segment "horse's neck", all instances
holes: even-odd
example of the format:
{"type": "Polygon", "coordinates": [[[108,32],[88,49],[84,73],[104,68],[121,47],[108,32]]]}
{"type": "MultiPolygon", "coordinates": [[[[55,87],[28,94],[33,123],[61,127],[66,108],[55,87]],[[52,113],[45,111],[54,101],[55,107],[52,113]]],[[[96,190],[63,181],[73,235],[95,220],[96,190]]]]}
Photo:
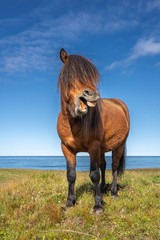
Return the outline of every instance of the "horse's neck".
{"type": "Polygon", "coordinates": [[[64,117],[69,124],[71,128],[71,129],[76,127],[80,129],[81,127],[81,130],[89,134],[90,131],[97,131],[98,125],[100,124],[101,126],[101,105],[99,104],[94,108],[90,108],[88,109],[88,113],[82,117],[73,117],[68,109],[64,107],[61,109],[64,117]]]}
{"type": "Polygon", "coordinates": [[[76,125],[76,124],[81,122],[81,118],[79,117],[73,118],[73,117],[69,111],[69,110],[65,108],[61,108],[61,111],[63,116],[65,120],[65,122],[66,120],[72,129],[73,124],[74,125],[76,125]]]}

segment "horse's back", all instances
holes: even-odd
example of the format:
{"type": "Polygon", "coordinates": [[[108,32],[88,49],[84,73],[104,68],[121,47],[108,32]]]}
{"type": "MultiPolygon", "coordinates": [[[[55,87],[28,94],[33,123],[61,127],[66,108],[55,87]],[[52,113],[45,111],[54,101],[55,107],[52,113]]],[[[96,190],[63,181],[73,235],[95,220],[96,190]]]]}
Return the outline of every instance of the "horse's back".
{"type": "Polygon", "coordinates": [[[109,99],[101,99],[102,112],[102,116],[104,131],[104,136],[102,144],[102,147],[104,152],[111,151],[115,149],[121,145],[123,143],[124,143],[128,135],[129,131],[130,124],[129,119],[129,112],[127,107],[125,103],[118,99],[113,98],[109,99]]]}

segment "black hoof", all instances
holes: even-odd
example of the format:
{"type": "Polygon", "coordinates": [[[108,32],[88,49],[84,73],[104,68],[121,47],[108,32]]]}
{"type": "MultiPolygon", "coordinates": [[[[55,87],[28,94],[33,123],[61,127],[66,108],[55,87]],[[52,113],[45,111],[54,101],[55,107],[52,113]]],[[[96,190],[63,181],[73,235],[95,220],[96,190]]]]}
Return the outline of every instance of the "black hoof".
{"type": "Polygon", "coordinates": [[[100,215],[103,214],[104,210],[102,207],[94,207],[94,212],[96,215],[100,215]]]}
{"type": "MultiPolygon", "coordinates": [[[[93,210],[94,210],[95,214],[98,215],[102,214],[104,210],[103,209],[102,204],[100,203],[96,203],[93,210]]],[[[102,201],[103,201],[102,199],[101,203],[102,201]]]]}
{"type": "Polygon", "coordinates": [[[118,198],[118,194],[111,194],[111,198],[114,199],[118,198]]]}
{"type": "Polygon", "coordinates": [[[66,208],[71,207],[73,207],[75,205],[75,201],[67,200],[66,207],[66,208]]]}

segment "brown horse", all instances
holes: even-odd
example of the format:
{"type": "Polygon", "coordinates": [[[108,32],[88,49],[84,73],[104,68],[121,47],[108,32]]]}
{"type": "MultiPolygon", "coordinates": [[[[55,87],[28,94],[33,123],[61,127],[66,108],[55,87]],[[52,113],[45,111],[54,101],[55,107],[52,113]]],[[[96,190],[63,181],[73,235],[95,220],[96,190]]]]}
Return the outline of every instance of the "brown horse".
{"type": "Polygon", "coordinates": [[[90,156],[90,177],[95,189],[95,201],[94,212],[101,213],[103,209],[102,206],[104,203],[102,199],[102,194],[105,188],[105,171],[106,167],[105,152],[112,151],[112,166],[113,180],[111,188],[111,195],[115,197],[117,194],[117,177],[118,173],[122,173],[124,169],[125,159],[124,153],[126,140],[129,132],[129,113],[126,105],[121,100],[115,99],[101,99],[97,87],[99,80],[99,74],[95,66],[90,61],[83,57],[78,55],[68,55],[62,48],[60,52],[60,57],[63,63],[64,63],[60,72],[58,80],[58,86],[61,90],[61,111],[58,118],[57,129],[61,142],[61,147],[67,163],[67,178],[69,183],[68,196],[66,207],[74,206],[76,200],[74,188],[76,177],[76,154],[79,152],[88,152],[90,156]],[[99,187],[100,178],[99,167],[101,171],[101,184],[99,187]]]}

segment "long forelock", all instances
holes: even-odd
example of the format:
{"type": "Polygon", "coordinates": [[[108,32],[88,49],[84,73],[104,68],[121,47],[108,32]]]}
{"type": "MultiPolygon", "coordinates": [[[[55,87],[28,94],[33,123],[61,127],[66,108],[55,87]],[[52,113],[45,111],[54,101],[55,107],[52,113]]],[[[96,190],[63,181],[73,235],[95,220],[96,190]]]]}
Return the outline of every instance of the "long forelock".
{"type": "Polygon", "coordinates": [[[92,87],[93,85],[97,87],[99,82],[99,73],[95,66],[89,61],[85,58],[81,56],[77,55],[70,55],[62,67],[62,68],[59,75],[58,82],[58,89],[63,86],[64,91],[65,89],[65,94],[68,95],[69,90],[70,92],[71,87],[75,85],[77,81],[86,87],[92,87]]]}

